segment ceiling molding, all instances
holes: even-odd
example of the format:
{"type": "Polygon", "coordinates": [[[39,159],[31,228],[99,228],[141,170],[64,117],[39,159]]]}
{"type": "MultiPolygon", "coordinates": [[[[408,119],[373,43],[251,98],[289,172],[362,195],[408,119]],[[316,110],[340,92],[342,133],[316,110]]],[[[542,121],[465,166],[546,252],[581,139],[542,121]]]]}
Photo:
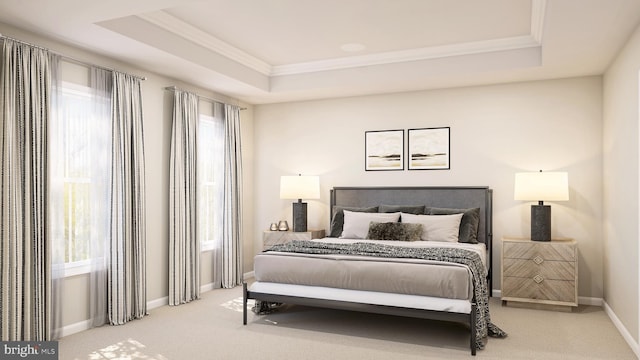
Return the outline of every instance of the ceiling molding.
{"type": "Polygon", "coordinates": [[[377,65],[434,59],[492,52],[513,50],[541,46],[542,41],[546,4],[547,0],[531,0],[531,33],[528,35],[472,42],[404,50],[315,61],[274,66],[231,45],[195,27],[164,11],[159,11],[136,15],[141,19],[173,33],[187,40],[216,52],[228,58],[267,76],[281,76],[343,69],[377,65]]]}
{"type": "Polygon", "coordinates": [[[194,43],[214,51],[230,59],[268,76],[272,69],[271,65],[197,28],[163,11],[154,12],[136,15],[138,17],[146,21],[186,39],[194,43]]]}
{"type": "Polygon", "coordinates": [[[529,35],[524,36],[481,41],[439,46],[388,52],[324,60],[286,65],[274,66],[270,76],[277,76],[336,70],[358,67],[434,59],[441,58],[511,50],[541,46],[529,35]]]}

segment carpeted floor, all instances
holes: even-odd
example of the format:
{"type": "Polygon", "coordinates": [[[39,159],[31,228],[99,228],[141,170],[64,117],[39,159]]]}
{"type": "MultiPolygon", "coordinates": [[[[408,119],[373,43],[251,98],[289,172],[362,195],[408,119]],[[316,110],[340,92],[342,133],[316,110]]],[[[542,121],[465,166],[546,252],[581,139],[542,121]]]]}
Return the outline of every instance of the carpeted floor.
{"type": "MultiPolygon", "coordinates": [[[[122,326],[105,326],[65,337],[59,343],[59,359],[137,359],[153,360],[246,359],[378,359],[382,360],[415,359],[470,359],[469,334],[464,325],[424,320],[295,306],[286,306],[278,312],[264,316],[258,316],[250,312],[248,325],[242,326],[242,288],[208,291],[200,300],[176,307],[164,306],[151,311],[149,316],[122,326]]],[[[476,359],[637,359],[634,354],[601,308],[582,305],[572,313],[505,307],[494,297],[491,301],[491,314],[493,322],[510,334],[506,339],[489,339],[485,349],[479,350],[476,359]]]]}

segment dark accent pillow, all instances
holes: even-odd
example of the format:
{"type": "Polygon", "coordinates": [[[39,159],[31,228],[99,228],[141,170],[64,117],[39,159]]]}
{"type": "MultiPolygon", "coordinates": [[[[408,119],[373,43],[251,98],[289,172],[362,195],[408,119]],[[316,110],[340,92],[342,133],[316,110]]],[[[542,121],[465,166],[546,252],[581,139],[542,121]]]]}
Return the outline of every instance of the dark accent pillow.
{"type": "Polygon", "coordinates": [[[343,230],[344,220],[344,210],[359,212],[375,213],[379,211],[377,206],[371,207],[354,207],[334,206],[333,212],[330,232],[329,237],[335,237],[337,238],[341,236],[343,230]]]}
{"type": "Polygon", "coordinates": [[[463,213],[463,216],[461,220],[459,232],[459,243],[478,243],[478,233],[480,217],[480,208],[460,209],[426,207],[425,214],[430,215],[447,215],[463,213]]]}
{"type": "Polygon", "coordinates": [[[368,230],[367,239],[380,240],[412,241],[417,241],[421,239],[422,229],[422,224],[390,222],[383,223],[375,222],[371,222],[368,230]]]}
{"type": "Polygon", "coordinates": [[[388,213],[401,212],[413,214],[418,215],[424,214],[425,209],[425,205],[380,205],[378,211],[378,212],[383,213],[388,213]]]}

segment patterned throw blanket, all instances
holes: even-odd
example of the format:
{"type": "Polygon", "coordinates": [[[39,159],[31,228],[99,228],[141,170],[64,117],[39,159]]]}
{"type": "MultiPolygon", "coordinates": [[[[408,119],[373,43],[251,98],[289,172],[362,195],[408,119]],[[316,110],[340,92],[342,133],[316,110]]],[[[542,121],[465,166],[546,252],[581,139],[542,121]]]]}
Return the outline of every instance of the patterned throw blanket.
{"type": "MultiPolygon", "coordinates": [[[[336,243],[326,243],[311,241],[293,241],[288,243],[276,245],[265,251],[271,251],[316,254],[331,254],[354,255],[393,258],[407,258],[451,262],[466,265],[472,272],[476,305],[476,349],[483,349],[487,336],[503,338],[507,336],[505,332],[491,323],[488,304],[489,296],[486,278],[484,274],[484,266],[480,257],[477,253],[466,249],[438,247],[430,248],[421,248],[392,246],[383,244],[367,243],[340,244],[336,243]]],[[[260,312],[264,312],[269,309],[269,304],[256,304],[260,312]]]]}

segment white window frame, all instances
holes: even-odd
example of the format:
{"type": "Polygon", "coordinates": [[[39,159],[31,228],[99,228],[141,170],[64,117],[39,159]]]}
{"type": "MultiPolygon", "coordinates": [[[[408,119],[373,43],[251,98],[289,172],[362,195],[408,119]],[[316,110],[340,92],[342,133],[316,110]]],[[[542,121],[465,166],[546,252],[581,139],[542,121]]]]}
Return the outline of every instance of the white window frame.
{"type": "MultiPolygon", "coordinates": [[[[65,261],[64,266],[64,277],[68,277],[91,273],[91,259],[85,259],[83,260],[68,262],[65,261]]],[[[89,87],[70,82],[62,81],[61,91],[78,96],[91,97],[91,90],[89,87]]],[[[78,182],[84,183],[91,182],[90,178],[73,178],[65,177],[64,180],[65,184],[69,180],[74,179],[81,180],[78,182]]],[[[67,251],[67,247],[69,247],[69,251],[72,251],[70,247],[70,239],[65,239],[65,252],[67,251]]]]}
{"type": "MultiPolygon", "coordinates": [[[[211,235],[211,240],[203,241],[199,238],[200,250],[202,252],[209,251],[213,251],[215,248],[215,239],[211,235]]],[[[205,181],[204,184],[198,184],[198,190],[203,192],[211,190],[205,190],[205,187],[211,189],[211,188],[215,189],[215,181],[205,181]]],[[[213,123],[215,120],[214,116],[203,114],[199,114],[198,122],[209,122],[213,123]]],[[[197,197],[200,199],[209,198],[202,193],[197,197]]],[[[208,213],[209,209],[207,209],[207,213],[206,217],[209,219],[213,218],[208,213]]],[[[197,220],[200,227],[201,220],[201,219],[197,220]]],[[[200,237],[200,230],[198,230],[198,237],[200,237]]],[[[220,231],[220,229],[216,229],[213,231],[220,231]]],[[[198,214],[200,214],[199,209],[198,210],[198,214]]]]}

